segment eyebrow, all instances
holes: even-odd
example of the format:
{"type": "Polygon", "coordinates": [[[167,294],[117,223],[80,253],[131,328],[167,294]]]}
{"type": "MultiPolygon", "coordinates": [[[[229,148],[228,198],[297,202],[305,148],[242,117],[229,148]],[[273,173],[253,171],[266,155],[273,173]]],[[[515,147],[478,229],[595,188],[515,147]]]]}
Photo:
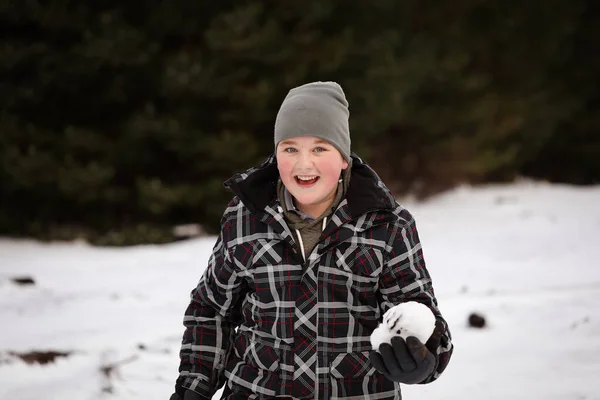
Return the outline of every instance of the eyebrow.
{"type": "MultiPolygon", "coordinates": [[[[288,139],[287,139],[280,142],[280,145],[297,145],[297,144],[294,140],[288,139]]],[[[330,143],[322,139],[318,139],[314,142],[315,146],[317,144],[330,144],[330,143]]]]}
{"type": "Polygon", "coordinates": [[[297,143],[292,140],[285,140],[279,143],[281,145],[294,145],[297,143]]]}

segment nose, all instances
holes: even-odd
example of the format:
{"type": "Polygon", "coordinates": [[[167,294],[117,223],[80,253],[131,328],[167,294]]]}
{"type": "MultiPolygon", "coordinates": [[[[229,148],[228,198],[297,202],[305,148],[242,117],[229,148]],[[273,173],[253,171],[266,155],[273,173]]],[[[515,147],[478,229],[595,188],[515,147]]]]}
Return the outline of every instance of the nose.
{"type": "Polygon", "coordinates": [[[312,167],[313,163],[313,161],[310,152],[304,152],[300,151],[298,159],[297,157],[297,163],[296,167],[302,169],[307,169],[312,167]]]}

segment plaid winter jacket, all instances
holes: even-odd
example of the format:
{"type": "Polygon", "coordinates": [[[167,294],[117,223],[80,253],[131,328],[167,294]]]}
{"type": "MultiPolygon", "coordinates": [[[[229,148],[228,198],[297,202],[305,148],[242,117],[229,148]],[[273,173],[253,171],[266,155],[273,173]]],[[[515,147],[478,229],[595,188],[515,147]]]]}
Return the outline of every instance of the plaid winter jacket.
{"type": "Polygon", "coordinates": [[[182,342],[180,371],[177,386],[195,391],[208,398],[227,380],[226,399],[347,399],[351,398],[400,399],[400,387],[375,370],[369,362],[370,336],[389,307],[407,301],[418,301],[430,307],[437,317],[436,330],[426,345],[437,358],[437,368],[423,383],[434,381],[446,367],[453,349],[447,325],[439,312],[430,277],[426,268],[414,220],[407,210],[401,207],[372,169],[354,154],[351,180],[346,197],[330,217],[317,244],[305,262],[292,233],[286,223],[275,192],[278,172],[274,155],[257,167],[236,175],[224,184],[237,195],[226,209],[221,222],[221,231],[206,269],[191,297],[184,319],[186,329],[182,342]]]}

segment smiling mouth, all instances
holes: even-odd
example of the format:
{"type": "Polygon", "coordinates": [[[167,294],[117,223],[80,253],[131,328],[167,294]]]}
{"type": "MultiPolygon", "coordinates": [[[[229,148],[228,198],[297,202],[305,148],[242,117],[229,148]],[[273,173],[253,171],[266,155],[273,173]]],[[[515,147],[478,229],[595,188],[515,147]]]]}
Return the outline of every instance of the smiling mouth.
{"type": "Polygon", "coordinates": [[[304,176],[296,175],[298,176],[294,176],[296,183],[301,186],[309,186],[314,184],[315,183],[319,180],[319,176],[304,176]]]}

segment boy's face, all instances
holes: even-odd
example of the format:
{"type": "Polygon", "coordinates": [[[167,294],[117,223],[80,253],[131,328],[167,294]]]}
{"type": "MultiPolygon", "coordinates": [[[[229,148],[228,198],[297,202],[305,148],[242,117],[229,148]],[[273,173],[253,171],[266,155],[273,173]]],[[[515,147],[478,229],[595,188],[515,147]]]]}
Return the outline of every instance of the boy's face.
{"type": "Polygon", "coordinates": [[[311,136],[304,136],[284,140],[278,144],[276,151],[277,163],[282,182],[294,198],[297,206],[300,210],[316,218],[322,214],[332,203],[335,198],[339,178],[342,170],[348,168],[348,164],[337,149],[327,141],[311,136]]]}

